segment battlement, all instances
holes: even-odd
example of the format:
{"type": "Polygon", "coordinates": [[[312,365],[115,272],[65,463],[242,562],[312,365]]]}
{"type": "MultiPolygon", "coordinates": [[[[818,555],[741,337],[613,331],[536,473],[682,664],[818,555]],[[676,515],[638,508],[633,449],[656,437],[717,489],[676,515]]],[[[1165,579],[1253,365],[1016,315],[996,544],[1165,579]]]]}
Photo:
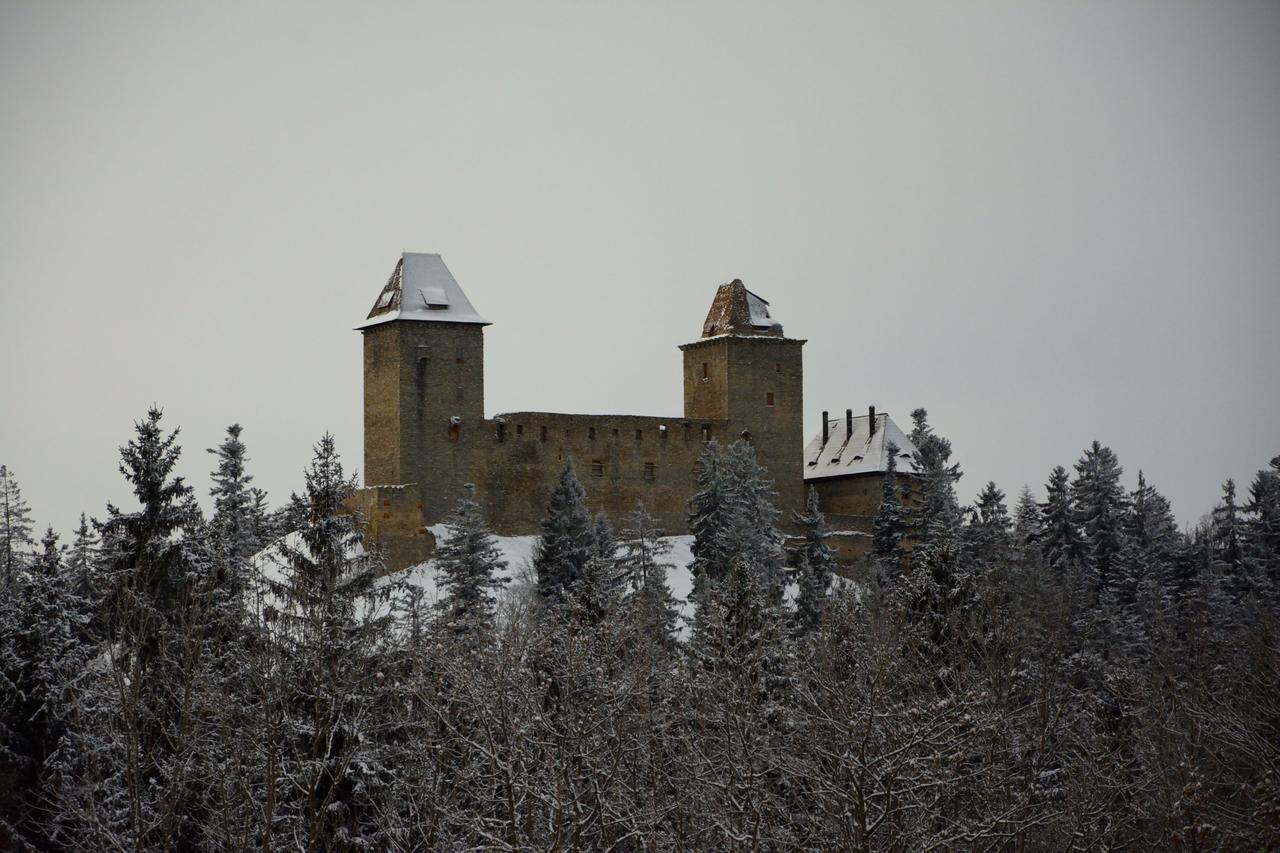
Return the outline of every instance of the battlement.
{"type": "Polygon", "coordinates": [[[695,488],[695,468],[708,441],[749,440],[773,479],[785,517],[803,504],[802,435],[802,340],[784,338],[765,301],[736,280],[719,288],[699,340],[683,345],[684,415],[678,416],[513,412],[484,418],[483,335],[486,324],[438,255],[405,254],[363,324],[365,379],[365,476],[372,487],[416,482],[415,509],[379,491],[371,508],[384,514],[373,537],[407,537],[415,523],[420,530],[442,522],[469,485],[495,531],[507,535],[536,533],[554,482],[565,462],[573,461],[593,511],[605,512],[616,524],[642,502],[670,535],[686,532],[688,501],[695,488]]]}

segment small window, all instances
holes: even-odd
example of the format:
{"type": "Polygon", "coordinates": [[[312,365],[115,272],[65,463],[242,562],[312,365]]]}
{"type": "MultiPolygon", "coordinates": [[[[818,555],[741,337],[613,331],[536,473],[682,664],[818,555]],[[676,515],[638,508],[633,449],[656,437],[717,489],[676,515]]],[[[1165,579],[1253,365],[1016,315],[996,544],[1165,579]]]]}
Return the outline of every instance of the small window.
{"type": "Polygon", "coordinates": [[[635,429],[635,437],[636,441],[642,441],[643,435],[643,429],[635,429]]]}
{"type": "Polygon", "coordinates": [[[702,378],[707,379],[709,375],[708,368],[708,363],[704,362],[702,365],[702,378]]]}
{"type": "Polygon", "coordinates": [[[565,436],[566,440],[572,440],[573,432],[571,428],[566,428],[565,432],[565,436]]]}
{"type": "Polygon", "coordinates": [[[540,427],[540,441],[545,442],[548,440],[548,430],[545,425],[540,427]]]}
{"type": "Polygon", "coordinates": [[[458,355],[455,359],[455,363],[459,365],[465,364],[465,359],[458,355]]]}
{"type": "Polygon", "coordinates": [[[523,436],[523,425],[517,423],[516,428],[516,436],[523,436]]]}
{"type": "Polygon", "coordinates": [[[619,429],[617,428],[613,428],[612,431],[612,436],[615,440],[619,438],[619,429]]]}
{"type": "Polygon", "coordinates": [[[592,477],[597,478],[603,477],[604,473],[604,466],[602,460],[593,460],[590,465],[590,472],[592,477]]]}
{"type": "Polygon", "coordinates": [[[709,442],[711,439],[711,429],[710,425],[705,424],[701,426],[701,436],[703,442],[709,442]]]}
{"type": "Polygon", "coordinates": [[[588,427],[588,439],[593,442],[596,438],[596,429],[593,427],[588,427]]]}
{"type": "Polygon", "coordinates": [[[775,397],[773,392],[766,392],[766,406],[774,406],[775,402],[775,397]]]}
{"type": "Polygon", "coordinates": [[[750,432],[745,430],[740,433],[741,440],[748,444],[752,444],[752,436],[750,432]]]}
{"type": "Polygon", "coordinates": [[[781,363],[775,363],[775,373],[781,374],[781,363]]]}
{"type": "Polygon", "coordinates": [[[667,425],[663,424],[658,427],[660,439],[666,439],[669,433],[667,425]]]}
{"type": "Polygon", "coordinates": [[[455,390],[455,394],[456,400],[460,401],[464,400],[465,396],[465,390],[464,386],[457,386],[455,390]]]}
{"type": "Polygon", "coordinates": [[[656,471],[656,465],[652,462],[644,462],[643,475],[645,480],[651,481],[655,479],[656,471]]]}

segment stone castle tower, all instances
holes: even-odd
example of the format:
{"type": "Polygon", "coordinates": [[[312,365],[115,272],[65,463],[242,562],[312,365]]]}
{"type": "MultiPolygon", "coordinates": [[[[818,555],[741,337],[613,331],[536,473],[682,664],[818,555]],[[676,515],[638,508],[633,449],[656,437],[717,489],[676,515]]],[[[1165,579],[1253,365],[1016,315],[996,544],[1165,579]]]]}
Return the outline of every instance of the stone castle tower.
{"type": "Polygon", "coordinates": [[[684,416],[597,415],[521,412],[484,417],[484,319],[476,311],[438,254],[404,253],[360,329],[364,340],[364,487],[353,500],[370,522],[370,537],[386,552],[391,568],[400,568],[428,557],[435,542],[428,528],[445,520],[464,490],[472,489],[496,532],[509,535],[535,533],[552,486],[565,462],[572,459],[592,507],[617,521],[642,501],[670,534],[686,532],[687,501],[693,491],[696,461],[708,441],[750,440],[774,480],[783,511],[801,507],[804,493],[802,406],[804,340],[786,338],[763,300],[737,280],[718,287],[699,339],[683,345],[684,416]]]}

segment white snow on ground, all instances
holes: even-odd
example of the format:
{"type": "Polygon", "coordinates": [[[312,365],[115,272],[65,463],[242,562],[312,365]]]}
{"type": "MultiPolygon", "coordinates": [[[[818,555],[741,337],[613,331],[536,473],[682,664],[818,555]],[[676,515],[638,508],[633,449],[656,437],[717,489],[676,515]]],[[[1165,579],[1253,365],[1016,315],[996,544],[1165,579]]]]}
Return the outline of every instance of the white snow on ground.
{"type": "MultiPolygon", "coordinates": [[[[693,580],[691,572],[693,535],[663,537],[672,549],[661,559],[668,565],[667,584],[678,605],[682,620],[681,633],[687,635],[694,611],[692,600],[693,580]]],[[[526,594],[533,579],[532,561],[538,536],[493,537],[507,565],[498,575],[509,579],[502,591],[500,596],[518,596],[526,594]]],[[[424,591],[424,603],[435,603],[439,597],[435,560],[429,560],[403,570],[397,577],[424,591]]],[[[263,578],[279,582],[283,580],[286,566],[277,547],[272,546],[259,553],[254,560],[255,567],[263,578]]],[[[429,528],[439,543],[448,536],[447,525],[439,524],[429,528]]],[[[789,584],[783,593],[788,601],[794,600],[797,590],[794,584],[789,584]]],[[[289,545],[295,547],[301,544],[296,532],[285,537],[289,545]]],[[[857,588],[855,584],[838,577],[833,579],[837,587],[847,583],[857,588]]],[[[352,555],[360,554],[363,550],[358,544],[352,555]]]]}
{"type": "MultiPolygon", "coordinates": [[[[691,599],[693,582],[689,567],[693,560],[691,549],[694,537],[686,535],[663,538],[671,545],[671,551],[662,558],[668,565],[667,583],[680,608],[681,615],[687,625],[694,615],[691,599]]],[[[503,591],[502,595],[517,595],[524,591],[525,581],[533,576],[532,561],[538,536],[519,536],[505,537],[495,536],[495,541],[508,565],[499,575],[510,580],[503,591]]],[[[436,579],[435,560],[429,560],[405,570],[401,576],[410,584],[423,589],[425,602],[435,602],[439,595],[436,579]]],[[[429,528],[439,543],[447,537],[447,525],[439,524],[429,528]]]]}

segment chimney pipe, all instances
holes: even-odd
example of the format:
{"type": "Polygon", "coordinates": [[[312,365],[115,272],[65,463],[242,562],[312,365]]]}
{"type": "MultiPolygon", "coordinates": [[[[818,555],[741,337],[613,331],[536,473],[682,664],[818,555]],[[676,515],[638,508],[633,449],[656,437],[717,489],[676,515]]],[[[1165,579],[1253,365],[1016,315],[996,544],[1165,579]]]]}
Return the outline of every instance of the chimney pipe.
{"type": "Polygon", "coordinates": [[[846,409],[846,441],[851,440],[853,428],[852,420],[853,422],[852,409],[846,409]]]}
{"type": "Polygon", "coordinates": [[[829,438],[829,415],[828,411],[822,411],[822,444],[825,446],[829,438]]]}
{"type": "Polygon", "coordinates": [[[874,436],[876,429],[876,410],[874,405],[870,405],[868,410],[868,414],[870,429],[869,435],[874,436]]]}

